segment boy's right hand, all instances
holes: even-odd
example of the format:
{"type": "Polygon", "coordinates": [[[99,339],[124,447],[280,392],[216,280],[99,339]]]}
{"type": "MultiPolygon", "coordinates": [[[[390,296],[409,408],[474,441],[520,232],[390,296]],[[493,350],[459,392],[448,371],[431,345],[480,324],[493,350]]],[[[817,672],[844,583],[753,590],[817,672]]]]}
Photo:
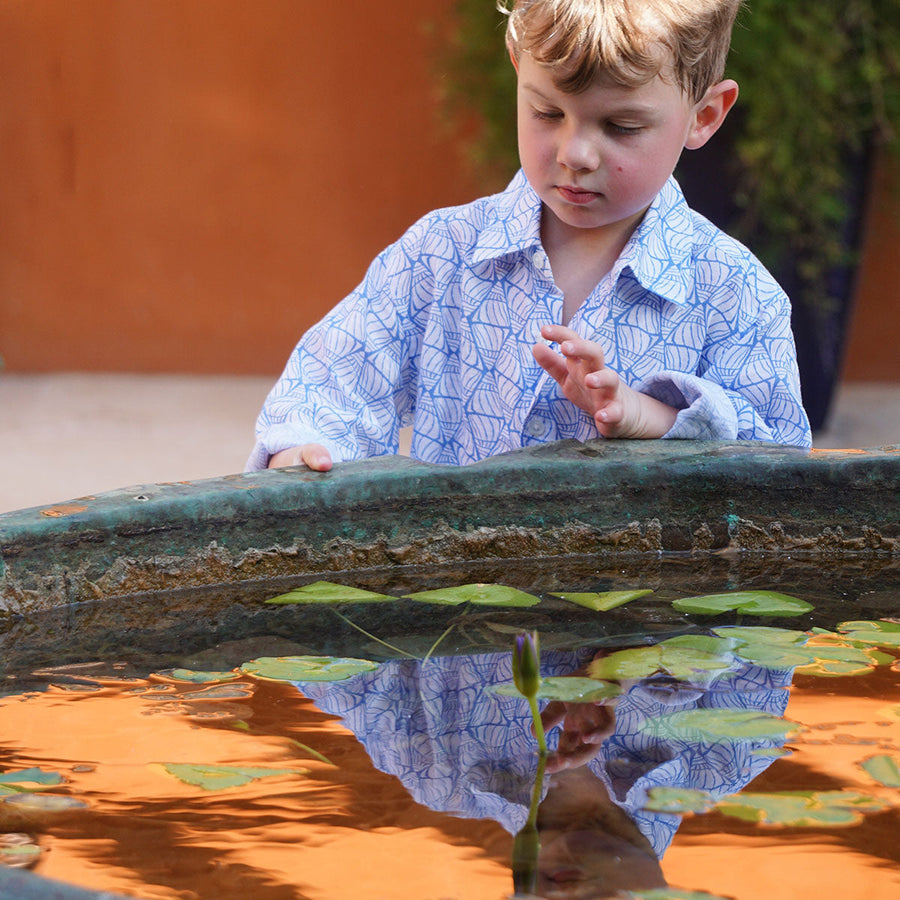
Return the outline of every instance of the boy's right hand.
{"type": "Polygon", "coordinates": [[[268,468],[276,468],[292,466],[305,466],[314,471],[326,472],[332,468],[333,463],[330,452],[323,445],[315,443],[309,443],[280,451],[269,458],[268,468]]]}

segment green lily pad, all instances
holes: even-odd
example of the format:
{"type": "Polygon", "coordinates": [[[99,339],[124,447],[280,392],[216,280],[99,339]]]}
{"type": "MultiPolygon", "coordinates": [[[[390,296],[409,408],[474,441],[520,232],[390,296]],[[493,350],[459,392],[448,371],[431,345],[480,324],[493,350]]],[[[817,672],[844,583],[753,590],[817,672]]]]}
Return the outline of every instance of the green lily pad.
{"type": "Polygon", "coordinates": [[[643,808],[651,811],[677,814],[692,813],[702,813],[711,809],[715,804],[715,798],[707,792],[699,789],[664,787],[654,787],[649,790],[643,808]]]}
{"type": "Polygon", "coordinates": [[[736,611],[742,614],[773,617],[796,616],[811,611],[814,607],[805,601],[788,595],[769,591],[738,591],[733,592],[684,598],[673,601],[674,608],[682,612],[704,615],[715,615],[730,611],[736,611]]]}
{"type": "Polygon", "coordinates": [[[731,899],[701,891],[693,891],[668,888],[658,888],[645,891],[633,891],[622,894],[629,900],[729,900],[731,899]]]}
{"type": "Polygon", "coordinates": [[[274,777],[296,776],[309,774],[307,770],[266,768],[260,767],[239,767],[214,765],[162,763],[162,769],[185,783],[211,791],[241,786],[259,779],[274,777]]]}
{"type": "Polygon", "coordinates": [[[417,592],[405,596],[413,601],[445,605],[460,605],[467,603],[478,605],[505,607],[530,607],[540,602],[538,597],[504,585],[475,583],[445,588],[417,592]]]}
{"type": "Polygon", "coordinates": [[[0,865],[12,868],[29,868],[37,863],[42,853],[41,847],[32,842],[9,845],[0,845],[0,865]]]}
{"type": "Polygon", "coordinates": [[[240,673],[232,671],[225,672],[215,671],[198,671],[182,668],[172,668],[155,673],[156,676],[170,680],[189,683],[215,683],[231,681],[240,677],[240,673]]]}
{"type": "Polygon", "coordinates": [[[801,725],[777,716],[755,710],[713,708],[709,709],[689,709],[647,720],[642,723],[642,730],[655,736],[681,740],[720,743],[739,742],[750,739],[782,740],[788,735],[801,730],[801,725]]]}
{"type": "MultiPolygon", "coordinates": [[[[536,695],[539,699],[551,701],[596,703],[619,696],[622,690],[618,684],[594,679],[574,676],[550,676],[542,679],[536,695]]],[[[512,682],[491,686],[491,692],[501,696],[521,697],[522,695],[512,682]]]]}
{"type": "Polygon", "coordinates": [[[900,788],[900,759],[886,755],[877,755],[869,758],[860,763],[861,767],[873,778],[884,786],[894,788],[900,788]]]}
{"type": "Polygon", "coordinates": [[[836,629],[843,634],[844,640],[893,648],[900,648],[900,624],[885,621],[873,620],[861,620],[840,623],[836,629]]]}
{"type": "Polygon", "coordinates": [[[359,659],[332,657],[298,656],[296,657],[264,657],[244,663],[239,669],[246,674],[265,680],[284,682],[323,682],[344,680],[364,672],[372,671],[378,667],[378,663],[359,659]]]}
{"type": "Polygon", "coordinates": [[[873,671],[877,666],[893,661],[891,657],[873,648],[862,649],[846,645],[830,647],[810,647],[810,652],[815,655],[811,662],[796,669],[797,674],[839,677],[863,675],[873,671]]]}
{"type": "Polygon", "coordinates": [[[270,604],[332,604],[382,602],[398,599],[392,596],[325,581],[318,581],[295,589],[265,601],[270,604]]]}
{"type": "Polygon", "coordinates": [[[19,793],[14,795],[4,796],[0,801],[8,806],[14,807],[17,812],[41,816],[58,814],[89,807],[86,802],[72,796],[43,793],[19,793]]]}
{"type": "Polygon", "coordinates": [[[21,790],[32,790],[27,785],[53,786],[61,784],[63,780],[62,775],[56,772],[47,772],[37,767],[11,772],[0,773],[0,786],[21,785],[21,787],[11,789],[17,792],[21,790]]]}
{"type": "Polygon", "coordinates": [[[730,816],[761,824],[801,827],[842,827],[859,823],[866,813],[875,813],[889,808],[889,804],[877,798],[851,791],[828,791],[824,792],[798,791],[794,792],[760,793],[745,792],[723,798],[716,805],[717,811],[730,816]]]}
{"type": "Polygon", "coordinates": [[[614,681],[645,678],[658,674],[699,683],[706,682],[722,671],[730,669],[734,662],[733,643],[725,639],[700,635],[687,635],[672,638],[655,645],[616,651],[591,662],[588,668],[591,678],[614,681]]]}
{"type": "Polygon", "coordinates": [[[599,592],[576,592],[556,593],[551,595],[568,601],[595,611],[608,611],[621,606],[631,601],[653,593],[653,589],[643,589],[641,590],[630,590],[599,592]]]}

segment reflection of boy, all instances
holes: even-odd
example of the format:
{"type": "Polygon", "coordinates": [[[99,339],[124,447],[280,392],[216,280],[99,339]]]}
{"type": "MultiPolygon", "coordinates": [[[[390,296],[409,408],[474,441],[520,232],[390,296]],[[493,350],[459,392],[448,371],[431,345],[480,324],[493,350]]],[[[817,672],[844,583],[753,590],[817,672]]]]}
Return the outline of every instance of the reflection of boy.
{"type": "Polygon", "coordinates": [[[462,464],[530,444],[570,437],[757,439],[808,447],[811,435],[801,403],[787,297],[751,253],[690,210],[671,175],[683,148],[699,148],[718,130],[739,93],[735,81],[721,80],[738,0],[644,0],[517,0],[509,18],[508,45],[518,76],[518,133],[522,170],[503,193],[426,216],[374,261],[361,285],[302,338],[262,409],[249,468],[302,464],[323,471],[339,460],[395,453],[401,426],[412,425],[411,455],[428,462],[462,464]]]}
{"type": "MultiPolygon", "coordinates": [[[[538,821],[543,847],[541,867],[547,881],[566,858],[570,874],[577,858],[579,873],[603,872],[606,879],[659,878],[656,857],[661,858],[679,826],[680,816],[643,809],[649,790],[655,787],[697,788],[717,797],[736,792],[771,764],[772,757],[755,752],[776,745],[766,738],[705,745],[693,739],[657,735],[645,725],[666,714],[689,709],[715,708],[754,709],[782,716],[788,700],[789,670],[771,671],[750,665],[729,673],[722,689],[715,683],[704,689],[678,683],[638,682],[614,702],[614,717],[605,712],[591,752],[581,758],[582,767],[565,768],[563,738],[556,729],[547,735],[556,771],[549,778],[538,821]]],[[[375,767],[398,777],[416,801],[432,809],[465,817],[494,819],[513,834],[521,830],[527,819],[537,759],[528,706],[521,697],[496,696],[489,686],[513,680],[510,652],[460,657],[434,657],[426,662],[407,660],[384,662],[377,670],[334,684],[303,683],[298,686],[323,711],[338,715],[363,744],[375,767]]],[[[541,668],[543,676],[572,674],[591,657],[590,651],[542,653],[541,668]]],[[[605,711],[589,703],[584,709],[605,711]]]]}

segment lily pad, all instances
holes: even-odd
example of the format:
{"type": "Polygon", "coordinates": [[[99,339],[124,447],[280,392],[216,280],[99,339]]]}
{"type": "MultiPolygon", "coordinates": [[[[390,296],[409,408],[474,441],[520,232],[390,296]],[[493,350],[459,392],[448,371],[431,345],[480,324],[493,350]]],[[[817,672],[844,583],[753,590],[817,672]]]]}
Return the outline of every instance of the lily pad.
{"type": "Polygon", "coordinates": [[[707,682],[718,673],[730,669],[734,662],[733,644],[726,639],[697,635],[688,635],[669,639],[655,645],[616,651],[589,663],[589,673],[592,678],[607,680],[621,680],[647,678],[658,674],[699,683],[707,682]]]}
{"type": "Polygon", "coordinates": [[[666,887],[644,891],[628,892],[622,895],[630,900],[729,900],[731,899],[701,891],[680,890],[666,887]]]}
{"type": "Polygon", "coordinates": [[[306,656],[295,657],[264,657],[244,663],[241,667],[241,671],[251,676],[265,680],[284,682],[327,682],[344,680],[364,672],[372,671],[378,667],[378,663],[366,660],[350,658],[306,656]]]}
{"type": "Polygon", "coordinates": [[[600,592],[576,592],[556,593],[551,595],[596,611],[608,611],[621,606],[631,601],[653,593],[653,589],[643,589],[639,590],[627,590],[600,592]]]}
{"type": "Polygon", "coordinates": [[[884,786],[894,788],[900,788],[900,758],[893,757],[888,755],[877,755],[869,758],[860,763],[861,767],[873,778],[884,786]]]}
{"type": "Polygon", "coordinates": [[[318,581],[295,589],[267,600],[268,604],[332,604],[382,602],[398,599],[392,596],[325,581],[318,581]]]}
{"type": "Polygon", "coordinates": [[[0,773],[0,786],[6,786],[17,785],[10,790],[17,792],[36,789],[37,786],[53,786],[61,784],[63,780],[62,775],[56,772],[47,772],[35,767],[11,772],[0,773]]]}
{"type": "Polygon", "coordinates": [[[307,770],[266,768],[260,767],[239,767],[214,765],[162,763],[164,770],[185,783],[211,791],[241,786],[259,779],[274,777],[296,776],[309,774],[307,770]]]}
{"type": "Polygon", "coordinates": [[[842,633],[845,640],[893,648],[900,648],[900,624],[881,620],[860,620],[840,623],[836,629],[842,633]]]}
{"type": "Polygon", "coordinates": [[[642,723],[641,729],[655,736],[690,741],[700,741],[716,743],[736,743],[751,739],[783,740],[788,735],[801,730],[801,725],[777,716],[756,710],[713,708],[709,709],[689,709],[647,720],[642,723]]]}
{"type": "Polygon", "coordinates": [[[647,798],[643,805],[644,810],[677,814],[692,813],[702,813],[711,809],[715,804],[715,798],[707,792],[699,789],[666,787],[654,787],[649,790],[647,798]]]}
{"type": "Polygon", "coordinates": [[[716,615],[724,612],[733,611],[748,615],[775,617],[797,616],[813,610],[813,606],[805,601],[789,595],[768,591],[738,591],[733,592],[684,598],[673,601],[674,608],[682,612],[704,615],[716,615]]]}
{"type": "Polygon", "coordinates": [[[472,583],[464,585],[417,592],[405,596],[413,601],[445,605],[461,605],[465,603],[480,605],[506,607],[530,607],[540,602],[538,597],[508,586],[493,584],[472,583]]]}
{"type": "Polygon", "coordinates": [[[198,671],[182,668],[172,668],[155,673],[156,677],[180,682],[193,683],[215,683],[231,681],[240,677],[240,673],[233,671],[224,672],[216,671],[198,671]]]}
{"type": "MultiPolygon", "coordinates": [[[[542,679],[537,694],[538,699],[551,701],[596,703],[619,696],[623,689],[617,684],[590,678],[571,676],[550,676],[542,679]]],[[[512,682],[492,686],[491,691],[497,695],[519,697],[523,696],[512,682]]]]}
{"type": "Polygon", "coordinates": [[[858,824],[866,813],[880,812],[888,808],[889,804],[877,798],[851,791],[828,791],[824,792],[798,791],[794,792],[760,793],[745,792],[723,798],[715,805],[718,812],[747,821],[763,824],[796,827],[840,827],[858,824]]]}

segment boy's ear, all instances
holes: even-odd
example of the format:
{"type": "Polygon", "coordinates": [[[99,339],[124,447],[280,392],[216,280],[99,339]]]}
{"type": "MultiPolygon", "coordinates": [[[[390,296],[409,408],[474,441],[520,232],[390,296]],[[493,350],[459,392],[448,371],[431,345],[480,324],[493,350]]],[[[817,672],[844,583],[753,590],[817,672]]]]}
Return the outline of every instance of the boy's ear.
{"type": "Polygon", "coordinates": [[[508,51],[511,62],[517,74],[518,72],[518,62],[511,48],[508,48],[508,51]]]}
{"type": "Polygon", "coordinates": [[[703,146],[720,127],[737,99],[739,90],[738,85],[734,80],[726,79],[712,86],[695,108],[694,121],[685,144],[686,149],[697,149],[703,146]]]}

